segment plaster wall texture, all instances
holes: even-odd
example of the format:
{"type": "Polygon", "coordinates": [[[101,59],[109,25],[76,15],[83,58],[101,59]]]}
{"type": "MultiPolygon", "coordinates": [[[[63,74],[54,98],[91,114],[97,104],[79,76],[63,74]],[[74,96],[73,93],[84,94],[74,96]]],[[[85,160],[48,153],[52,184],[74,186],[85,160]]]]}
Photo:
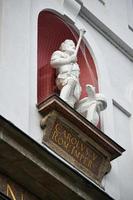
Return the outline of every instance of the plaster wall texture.
{"type": "MultiPolygon", "coordinates": [[[[1,35],[0,39],[1,43],[0,50],[0,66],[0,78],[2,87],[0,87],[0,95],[1,99],[0,108],[1,115],[2,115],[21,129],[29,134],[30,124],[30,118],[35,115],[38,120],[38,115],[36,107],[37,99],[37,36],[37,24],[38,16],[39,12],[45,9],[49,8],[61,11],[62,6],[61,5],[62,1],[41,1],[43,0],[37,1],[26,0],[22,1],[14,0],[13,1],[7,0],[1,1],[1,5],[2,15],[0,19],[1,28],[1,35]],[[35,110],[35,113],[32,113],[32,110],[35,110]]],[[[38,121],[37,125],[34,121],[35,126],[39,127],[38,121]]],[[[37,132],[34,136],[38,138],[38,134],[37,132]]],[[[39,138],[41,137],[39,134],[39,138]]]]}
{"type": "Polygon", "coordinates": [[[1,84],[0,91],[0,109],[1,115],[5,116],[9,120],[25,131],[27,131],[28,124],[29,102],[29,56],[30,58],[29,51],[30,40],[29,37],[29,27],[30,19],[29,17],[30,1],[25,0],[23,1],[13,1],[7,0],[2,2],[2,7],[1,28],[1,45],[0,47],[1,51],[0,59],[1,57],[0,65],[1,63],[0,72],[0,86],[1,84]]]}
{"type": "MultiPolygon", "coordinates": [[[[0,26],[1,28],[2,18],[2,0],[0,0],[0,26]]],[[[0,48],[1,46],[1,30],[0,32],[0,48]]],[[[0,49],[0,57],[1,55],[1,47],[0,49]]],[[[0,63],[1,61],[1,56],[0,58],[0,63]]]]}
{"type": "Polygon", "coordinates": [[[87,1],[89,0],[83,0],[83,3],[85,7],[86,7],[100,20],[117,35],[123,40],[130,46],[133,47],[132,39],[132,35],[133,33],[128,27],[128,23],[132,24],[133,18],[133,13],[131,9],[129,11],[129,7],[133,9],[132,4],[133,3],[129,2],[131,0],[119,0],[115,1],[109,0],[105,1],[104,0],[105,4],[104,6],[99,0],[87,1]]]}
{"type": "Polygon", "coordinates": [[[132,187],[133,183],[132,178],[129,177],[133,177],[133,170],[132,172],[133,166],[133,157],[131,153],[132,151],[132,134],[129,129],[130,119],[122,113],[119,109],[114,106],[114,119],[115,131],[117,135],[117,139],[118,139],[120,144],[126,149],[126,151],[122,156],[117,159],[118,165],[118,173],[116,174],[118,182],[120,189],[120,199],[123,200],[128,199],[126,200],[131,200],[133,195],[132,187]]]}
{"type": "MultiPolygon", "coordinates": [[[[101,117],[104,123],[102,125],[104,132],[121,145],[127,149],[127,151],[117,162],[117,160],[112,163],[112,169],[109,175],[104,180],[104,184],[106,191],[116,199],[124,200],[124,193],[128,194],[128,200],[131,200],[133,195],[130,186],[132,185],[132,181],[127,179],[132,176],[131,168],[133,168],[132,163],[132,154],[128,153],[133,150],[131,147],[132,138],[131,133],[133,128],[130,124],[131,118],[128,117],[112,105],[112,98],[128,111],[132,113],[131,107],[133,95],[129,95],[133,89],[132,79],[133,75],[133,65],[131,61],[109,42],[99,33],[80,17],[77,17],[80,8],[78,5],[74,15],[69,16],[69,9],[63,0],[25,0],[21,1],[15,0],[12,1],[8,0],[0,1],[2,7],[2,15],[0,15],[0,26],[1,31],[0,36],[0,85],[3,87],[0,87],[0,113],[6,118],[41,144],[43,134],[40,128],[40,121],[41,117],[38,112],[36,107],[37,99],[37,22],[38,14],[44,9],[51,9],[63,14],[67,14],[74,22],[76,18],[75,26],[79,29],[81,27],[86,29],[85,39],[94,59],[97,69],[99,80],[100,91],[107,97],[108,107],[104,112],[101,117]],[[121,178],[119,175],[120,172],[121,178]]],[[[98,1],[83,1],[88,7],[92,11],[106,24],[110,26],[113,31],[117,31],[118,35],[131,45],[132,41],[130,35],[129,30],[125,31],[124,26],[125,22],[120,19],[114,20],[118,18],[116,8],[110,10],[105,7],[98,1]],[[120,27],[117,27],[115,23],[120,23],[120,27]],[[110,12],[115,13],[116,18],[110,12]]],[[[126,1],[115,1],[113,5],[110,0],[106,6],[110,3],[110,6],[113,6],[119,2],[121,6],[115,5],[120,8],[119,13],[124,8],[126,1]]]]}

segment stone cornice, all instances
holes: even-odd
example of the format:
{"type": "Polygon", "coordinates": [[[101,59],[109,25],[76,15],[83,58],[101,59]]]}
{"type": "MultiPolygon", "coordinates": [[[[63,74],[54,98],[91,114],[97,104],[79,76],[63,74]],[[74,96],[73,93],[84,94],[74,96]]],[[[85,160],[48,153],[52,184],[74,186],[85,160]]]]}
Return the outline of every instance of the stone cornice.
{"type": "Polygon", "coordinates": [[[0,200],[12,200],[10,198],[6,196],[2,193],[0,191],[0,200]]]}
{"type": "Polygon", "coordinates": [[[0,172],[6,174],[18,183],[26,188],[31,192],[41,199],[48,198],[48,193],[51,199],[59,199],[66,200],[70,198],[74,200],[90,199],[97,200],[97,198],[105,200],[113,200],[104,190],[96,185],[90,180],[83,177],[73,167],[62,161],[57,157],[50,152],[46,146],[42,146],[35,141],[26,134],[16,127],[10,122],[1,116],[0,117],[0,172]]]}

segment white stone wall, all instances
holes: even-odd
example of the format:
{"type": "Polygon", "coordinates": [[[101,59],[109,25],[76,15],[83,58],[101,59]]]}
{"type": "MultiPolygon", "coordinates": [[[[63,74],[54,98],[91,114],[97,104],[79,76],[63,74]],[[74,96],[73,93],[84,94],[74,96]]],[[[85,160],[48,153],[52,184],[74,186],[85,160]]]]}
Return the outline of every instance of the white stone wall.
{"type": "MultiPolygon", "coordinates": [[[[109,175],[106,176],[103,183],[106,191],[116,199],[119,200],[132,200],[133,192],[132,188],[133,183],[132,179],[133,159],[133,138],[132,134],[133,130],[133,117],[132,119],[133,108],[132,104],[133,98],[133,83],[132,79],[133,75],[133,63],[102,35],[82,18],[79,15],[81,5],[73,0],[28,0],[0,0],[0,87],[0,114],[6,118],[29,135],[40,143],[42,138],[42,131],[40,128],[40,119],[41,117],[36,108],[37,98],[37,26],[38,14],[45,9],[51,9],[66,15],[75,21],[75,25],[78,29],[82,27],[86,29],[85,39],[94,59],[97,69],[99,80],[100,91],[107,97],[108,104],[108,108],[102,115],[103,120],[102,125],[104,132],[125,148],[127,150],[122,156],[112,163],[112,169],[109,175]]],[[[87,1],[89,0],[83,0],[84,5],[101,21],[107,26],[127,44],[131,47],[133,47],[133,32],[128,29],[127,0],[122,0],[113,1],[111,0],[104,0],[105,4],[104,6],[99,0],[87,1]]]]}
{"type": "Polygon", "coordinates": [[[1,34],[1,39],[0,54],[1,52],[0,59],[1,57],[0,64],[0,86],[1,84],[0,91],[0,113],[23,130],[27,131],[28,127],[29,109],[29,97],[30,93],[29,86],[29,71],[30,63],[29,65],[30,53],[30,34],[30,1],[25,0],[23,1],[14,1],[6,0],[2,2],[1,28],[0,26],[1,34]]]}
{"type": "Polygon", "coordinates": [[[133,16],[132,13],[131,9],[132,5],[131,0],[119,0],[115,1],[109,0],[102,0],[106,3],[104,5],[99,1],[101,0],[92,0],[94,1],[83,0],[84,5],[100,20],[115,33],[126,42],[129,46],[133,47],[132,38],[132,32],[128,27],[129,22],[131,24],[133,20],[133,16]],[[129,9],[130,6],[130,11],[129,9]],[[131,18],[132,18],[132,19],[128,19],[131,18]]]}

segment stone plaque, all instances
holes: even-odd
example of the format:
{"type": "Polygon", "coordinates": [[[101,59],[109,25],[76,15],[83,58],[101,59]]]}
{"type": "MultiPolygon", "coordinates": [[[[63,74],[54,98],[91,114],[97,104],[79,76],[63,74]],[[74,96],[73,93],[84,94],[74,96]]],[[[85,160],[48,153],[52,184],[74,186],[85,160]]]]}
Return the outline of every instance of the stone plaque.
{"type": "Polygon", "coordinates": [[[99,184],[103,177],[105,173],[109,170],[109,166],[110,166],[108,157],[109,155],[97,144],[89,137],[89,132],[87,137],[79,128],[78,128],[67,120],[61,116],[60,116],[58,112],[54,111],[47,116],[42,120],[42,126],[45,127],[44,132],[43,143],[44,143],[53,150],[59,155],[88,177],[92,179],[99,184]]]}

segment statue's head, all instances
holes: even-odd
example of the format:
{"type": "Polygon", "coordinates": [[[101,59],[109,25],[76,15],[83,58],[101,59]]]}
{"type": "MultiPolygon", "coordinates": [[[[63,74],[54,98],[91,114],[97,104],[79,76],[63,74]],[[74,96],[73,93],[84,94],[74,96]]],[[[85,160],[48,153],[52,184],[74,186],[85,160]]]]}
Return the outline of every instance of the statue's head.
{"type": "Polygon", "coordinates": [[[62,42],[59,49],[62,51],[67,51],[71,53],[74,53],[75,51],[75,44],[72,40],[68,39],[67,39],[63,42],[62,42]]]}
{"type": "Polygon", "coordinates": [[[100,111],[102,111],[106,109],[107,105],[107,101],[104,95],[100,93],[97,93],[96,96],[97,105],[98,105],[100,111]]]}

